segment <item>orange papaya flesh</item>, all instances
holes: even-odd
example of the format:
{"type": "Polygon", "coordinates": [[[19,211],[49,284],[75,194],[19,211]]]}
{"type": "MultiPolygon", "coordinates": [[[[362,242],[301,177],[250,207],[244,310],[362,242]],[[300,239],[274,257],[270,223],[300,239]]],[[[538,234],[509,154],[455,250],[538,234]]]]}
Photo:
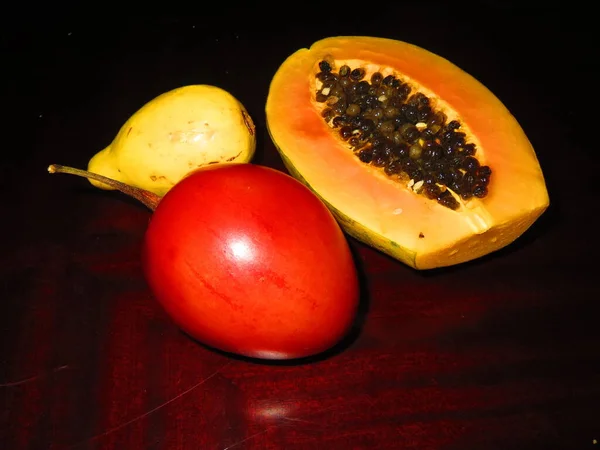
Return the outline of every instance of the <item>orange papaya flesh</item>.
{"type": "Polygon", "coordinates": [[[347,233],[361,241],[416,269],[429,269],[457,264],[478,258],[509,245],[525,232],[549,206],[549,198],[543,174],[532,145],[519,124],[502,102],[480,82],[447,60],[424,49],[404,42],[372,37],[333,37],[316,42],[308,49],[299,49],[285,60],[272,79],[266,105],[267,126],[272,139],[290,173],[311,188],[329,207],[347,233]],[[324,105],[315,100],[319,82],[315,77],[323,60],[329,61],[338,68],[345,64],[352,68],[361,67],[369,74],[378,71],[384,74],[393,73],[434,102],[436,111],[443,111],[450,120],[460,120],[461,130],[477,148],[477,160],[493,169],[486,197],[466,200],[458,198],[459,206],[455,211],[414,192],[406,183],[390,178],[381,169],[362,162],[339,135],[321,116],[324,105]]]}

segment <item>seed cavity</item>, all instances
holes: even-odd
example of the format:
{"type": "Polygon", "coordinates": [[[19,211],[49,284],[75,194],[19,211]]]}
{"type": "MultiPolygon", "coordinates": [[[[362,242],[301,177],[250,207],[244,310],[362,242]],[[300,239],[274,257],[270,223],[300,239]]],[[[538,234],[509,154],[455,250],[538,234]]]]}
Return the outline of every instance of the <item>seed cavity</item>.
{"type": "Polygon", "coordinates": [[[350,147],[360,161],[380,169],[388,176],[406,184],[409,189],[452,210],[459,210],[461,200],[486,197],[492,171],[489,166],[481,164],[476,156],[477,150],[476,145],[468,140],[459,120],[449,120],[444,112],[436,109],[432,100],[395,74],[384,75],[379,71],[368,76],[364,67],[351,67],[345,64],[336,71],[334,59],[328,58],[318,63],[319,70],[316,74],[318,87],[315,97],[317,102],[323,104],[322,117],[350,147]]]}

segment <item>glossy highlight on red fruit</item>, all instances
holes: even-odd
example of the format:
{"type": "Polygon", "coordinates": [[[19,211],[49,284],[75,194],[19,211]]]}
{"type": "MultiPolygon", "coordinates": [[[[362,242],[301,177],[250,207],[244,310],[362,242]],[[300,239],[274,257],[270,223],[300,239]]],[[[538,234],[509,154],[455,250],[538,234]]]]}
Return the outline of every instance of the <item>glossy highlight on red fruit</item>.
{"type": "Polygon", "coordinates": [[[359,290],[356,270],[346,238],[329,210],[310,190],[290,176],[274,169],[252,164],[211,165],[192,172],[165,195],[151,219],[145,237],[143,252],[143,265],[146,278],[154,295],[178,326],[198,341],[224,351],[261,359],[294,359],[318,354],[334,346],[348,331],[354,319],[359,298],[359,290]]]}

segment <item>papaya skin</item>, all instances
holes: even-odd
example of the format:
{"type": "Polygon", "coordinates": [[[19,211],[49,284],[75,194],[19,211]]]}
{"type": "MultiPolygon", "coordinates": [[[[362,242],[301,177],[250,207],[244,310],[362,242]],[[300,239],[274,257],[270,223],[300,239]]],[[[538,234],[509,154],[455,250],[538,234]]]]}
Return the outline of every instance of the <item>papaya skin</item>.
{"type": "Polygon", "coordinates": [[[357,239],[416,269],[423,270],[455,265],[492,253],[512,243],[526,231],[549,206],[549,198],[543,174],[533,147],[518,122],[500,100],[480,82],[447,60],[419,47],[404,42],[380,38],[343,36],[324,39],[315,43],[308,49],[299,49],[285,60],[272,79],[266,105],[267,126],[272,139],[290,173],[307,185],[329,206],[346,232],[357,239]],[[454,211],[411,191],[408,187],[389,178],[379,170],[361,162],[320,116],[321,105],[315,101],[317,64],[325,58],[334,60],[337,68],[344,63],[365,68],[368,74],[376,70],[393,71],[419,91],[436,101],[437,107],[448,115],[448,120],[459,119],[463,125],[461,129],[478,148],[477,158],[493,170],[487,198],[464,201],[458,210],[454,211]]]}
{"type": "MultiPolygon", "coordinates": [[[[191,170],[211,164],[236,162],[241,163],[250,162],[255,152],[256,140],[254,123],[244,107],[234,96],[219,87],[207,85],[189,85],[165,92],[144,105],[126,121],[111,144],[93,156],[88,163],[87,170],[157,194],[162,196],[191,170]]],[[[101,189],[113,190],[109,185],[90,179],[91,184],[101,189]]]]}

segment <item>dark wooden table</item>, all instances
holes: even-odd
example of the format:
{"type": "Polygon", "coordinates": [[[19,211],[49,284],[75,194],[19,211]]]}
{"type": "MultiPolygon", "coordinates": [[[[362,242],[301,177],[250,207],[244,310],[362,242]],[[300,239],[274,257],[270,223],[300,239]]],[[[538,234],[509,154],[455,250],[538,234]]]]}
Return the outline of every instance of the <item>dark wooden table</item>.
{"type": "Polygon", "coordinates": [[[593,43],[594,27],[584,14],[570,17],[568,10],[530,10],[501,7],[499,2],[481,2],[479,9],[460,13],[430,4],[419,9],[384,7],[370,23],[365,14],[296,6],[297,14],[280,13],[272,19],[248,20],[253,8],[237,9],[237,14],[143,20],[127,14],[109,19],[25,19],[4,24],[2,117],[0,296],[0,449],[202,449],[600,449],[600,336],[598,254],[598,112],[592,101],[599,77],[592,70],[598,55],[593,43]],[[546,175],[552,205],[535,226],[509,248],[475,262],[425,273],[416,272],[351,239],[363,282],[363,324],[355,340],[335,354],[301,364],[263,363],[223,355],[192,341],[171,323],[149,293],[140,268],[140,246],[150,214],[144,207],[118,194],[98,191],[79,178],[47,175],[50,162],[85,167],[90,156],[109,143],[123,122],[146,101],[179,85],[198,83],[216,84],[230,91],[246,105],[257,124],[259,142],[255,162],[284,170],[265,128],[264,105],[271,77],[286,56],[322,37],[338,34],[377,35],[410,41],[445,56],[484,82],[511,109],[532,141],[546,175]]]}

